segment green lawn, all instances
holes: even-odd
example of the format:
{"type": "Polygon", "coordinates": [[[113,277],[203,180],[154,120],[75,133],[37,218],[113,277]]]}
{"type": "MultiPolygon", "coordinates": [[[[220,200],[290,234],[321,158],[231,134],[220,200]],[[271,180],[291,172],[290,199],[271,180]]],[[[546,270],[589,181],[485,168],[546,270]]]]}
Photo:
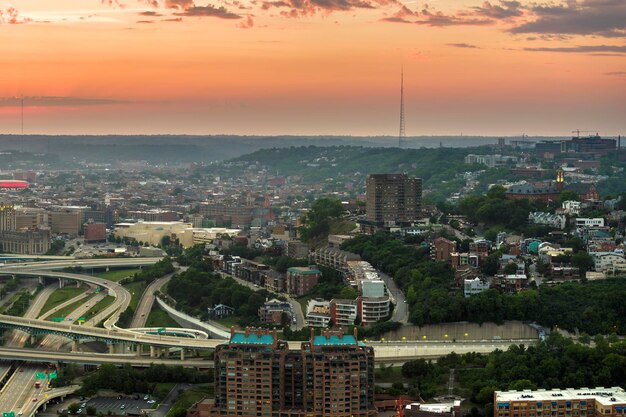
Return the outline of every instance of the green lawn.
{"type": "Polygon", "coordinates": [[[229,328],[233,326],[237,326],[240,319],[240,317],[236,316],[230,316],[222,319],[212,320],[219,324],[225,327],[229,328]]]}
{"type": "Polygon", "coordinates": [[[173,327],[175,328],[182,327],[163,310],[155,303],[146,321],[146,327],[173,327]]]}
{"type": "Polygon", "coordinates": [[[7,309],[11,307],[13,303],[15,303],[19,298],[22,295],[23,291],[20,291],[15,294],[11,296],[11,298],[4,303],[2,307],[5,309],[7,309]]]}
{"type": "Polygon", "coordinates": [[[131,300],[129,305],[132,310],[135,311],[137,307],[139,301],[144,291],[146,286],[144,282],[132,282],[123,286],[131,293],[131,300]]]}
{"type": "Polygon", "coordinates": [[[73,286],[67,287],[60,288],[54,291],[46,301],[46,302],[37,316],[40,316],[46,313],[55,307],[75,297],[84,292],[85,292],[86,288],[82,287],[77,288],[73,286]]]}
{"type": "Polygon", "coordinates": [[[156,382],[154,391],[152,393],[153,396],[159,401],[163,400],[167,395],[174,387],[176,383],[169,382],[165,382],[163,383],[157,383],[156,382]]]}
{"type": "Polygon", "coordinates": [[[105,272],[97,273],[96,276],[107,280],[116,282],[129,276],[131,276],[140,271],[137,267],[133,269],[112,270],[105,272]]]}
{"type": "Polygon", "coordinates": [[[186,410],[194,404],[212,395],[213,395],[213,386],[208,384],[205,385],[197,386],[186,390],[179,396],[177,400],[169,411],[166,415],[166,417],[173,417],[178,415],[184,410],[186,410]]]}
{"type": "Polygon", "coordinates": [[[107,295],[107,296],[98,302],[93,306],[89,309],[85,315],[88,319],[104,310],[114,302],[115,298],[115,297],[107,295]]]}
{"type": "Polygon", "coordinates": [[[72,312],[83,304],[87,303],[91,300],[94,295],[89,296],[81,299],[59,310],[50,316],[48,319],[49,321],[53,317],[70,317],[74,319],[74,320],[78,320],[78,317],[71,317],[72,312]]]}
{"type": "Polygon", "coordinates": [[[403,383],[410,382],[410,379],[404,377],[401,372],[401,367],[393,367],[389,366],[391,367],[377,368],[375,370],[375,381],[378,383],[388,383],[401,382],[403,383]]]}

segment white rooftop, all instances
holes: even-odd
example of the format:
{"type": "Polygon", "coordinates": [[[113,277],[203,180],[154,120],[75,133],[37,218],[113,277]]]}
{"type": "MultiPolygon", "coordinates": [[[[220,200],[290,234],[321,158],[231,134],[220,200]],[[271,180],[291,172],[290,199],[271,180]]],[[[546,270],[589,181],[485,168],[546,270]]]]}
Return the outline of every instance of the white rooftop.
{"type": "Polygon", "coordinates": [[[409,410],[416,409],[423,411],[435,413],[451,413],[455,404],[447,403],[434,403],[428,404],[412,403],[406,405],[405,409],[409,410]]]}
{"type": "Polygon", "coordinates": [[[548,390],[539,390],[533,391],[529,390],[521,391],[496,391],[496,402],[503,402],[529,400],[536,401],[553,401],[573,399],[579,400],[582,399],[593,399],[603,405],[618,404],[626,404],[626,391],[620,387],[605,388],[603,387],[595,388],[582,388],[576,389],[572,388],[548,390]]]}

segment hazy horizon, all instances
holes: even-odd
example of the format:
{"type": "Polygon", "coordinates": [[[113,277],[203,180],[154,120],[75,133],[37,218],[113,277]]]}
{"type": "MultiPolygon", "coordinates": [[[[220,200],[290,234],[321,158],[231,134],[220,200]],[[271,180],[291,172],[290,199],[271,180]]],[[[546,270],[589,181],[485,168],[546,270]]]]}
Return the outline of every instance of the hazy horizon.
{"type": "Polygon", "coordinates": [[[399,130],[400,72],[404,68],[406,135],[531,135],[566,136],[576,129],[613,136],[626,132],[626,3],[622,0],[515,1],[451,0],[416,1],[388,0],[306,0],[302,1],[222,0],[209,4],[200,0],[21,0],[13,6],[0,6],[0,62],[4,71],[0,86],[0,133],[21,134],[21,97],[24,97],[24,133],[40,134],[179,134],[294,135],[396,135],[399,130]]]}

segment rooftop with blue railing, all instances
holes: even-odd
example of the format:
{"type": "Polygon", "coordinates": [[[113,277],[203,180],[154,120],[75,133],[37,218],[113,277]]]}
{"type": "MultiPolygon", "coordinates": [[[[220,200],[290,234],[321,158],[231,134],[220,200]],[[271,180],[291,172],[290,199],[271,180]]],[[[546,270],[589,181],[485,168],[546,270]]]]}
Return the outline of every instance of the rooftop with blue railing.
{"type": "Polygon", "coordinates": [[[321,332],[321,335],[315,335],[312,331],[311,336],[311,345],[314,347],[345,346],[365,346],[363,343],[358,341],[356,330],[353,335],[348,334],[344,334],[342,330],[325,330],[321,332]]]}
{"type": "Polygon", "coordinates": [[[270,331],[267,329],[246,328],[245,331],[236,331],[231,327],[231,332],[230,343],[233,344],[260,345],[270,346],[275,344],[277,341],[277,336],[276,331],[270,331]]]}
{"type": "Polygon", "coordinates": [[[268,334],[260,335],[254,334],[246,335],[242,333],[238,333],[231,337],[230,342],[238,344],[250,344],[267,345],[271,345],[274,343],[274,339],[272,335],[266,335],[268,334]]]}
{"type": "Polygon", "coordinates": [[[341,337],[337,335],[333,335],[327,336],[329,337],[323,335],[319,336],[315,336],[313,339],[313,346],[326,346],[349,345],[353,345],[357,344],[356,340],[354,336],[348,335],[344,335],[341,337]]]}

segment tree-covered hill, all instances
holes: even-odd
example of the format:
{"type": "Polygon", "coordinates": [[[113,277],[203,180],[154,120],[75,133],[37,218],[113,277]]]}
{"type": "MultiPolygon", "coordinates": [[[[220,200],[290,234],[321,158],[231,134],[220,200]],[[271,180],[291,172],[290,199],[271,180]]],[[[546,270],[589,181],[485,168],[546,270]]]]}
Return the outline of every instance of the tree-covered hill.
{"type": "Polygon", "coordinates": [[[422,178],[425,186],[436,185],[445,189],[447,183],[454,183],[452,188],[456,189],[464,183],[463,178],[456,178],[457,174],[483,169],[481,165],[472,166],[464,164],[464,157],[471,152],[481,152],[480,148],[446,148],[424,149],[372,148],[349,146],[317,147],[310,146],[306,147],[298,147],[263,149],[235,159],[234,163],[244,162],[266,167],[269,172],[284,176],[301,176],[305,182],[314,182],[342,178],[362,184],[368,173],[389,173],[402,172],[422,178]]]}

